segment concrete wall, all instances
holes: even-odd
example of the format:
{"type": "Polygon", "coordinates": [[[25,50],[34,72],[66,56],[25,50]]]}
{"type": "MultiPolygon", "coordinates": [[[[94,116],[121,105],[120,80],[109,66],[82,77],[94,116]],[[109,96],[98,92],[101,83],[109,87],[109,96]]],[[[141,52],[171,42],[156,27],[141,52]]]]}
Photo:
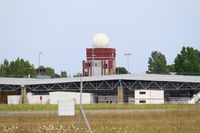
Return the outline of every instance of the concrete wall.
{"type": "MultiPolygon", "coordinates": [[[[57,102],[61,100],[62,101],[68,100],[71,99],[75,99],[77,104],[80,104],[80,93],[72,92],[51,92],[49,93],[50,99],[50,104],[57,104],[57,102]]],[[[82,96],[82,103],[85,104],[89,104],[93,103],[94,98],[92,94],[90,93],[83,93],[82,96]]]]}
{"type": "MultiPolygon", "coordinates": [[[[63,101],[71,99],[75,99],[77,104],[81,103],[80,102],[80,93],[70,92],[50,92],[49,95],[34,95],[31,93],[27,93],[27,96],[29,104],[58,104],[56,103],[60,100],[63,101]]],[[[89,93],[83,93],[82,96],[82,103],[85,104],[90,104],[94,102],[94,99],[93,94],[89,93]]],[[[8,104],[19,104],[20,99],[20,95],[10,95],[12,96],[8,96],[8,104]]]]}
{"type": "Polygon", "coordinates": [[[164,102],[164,91],[162,90],[135,90],[135,104],[163,104],[164,102]]]}
{"type": "Polygon", "coordinates": [[[29,104],[49,104],[50,103],[50,99],[49,95],[34,95],[31,93],[27,93],[28,100],[29,104]]]}
{"type": "Polygon", "coordinates": [[[19,104],[20,98],[20,96],[18,95],[10,95],[12,96],[7,96],[8,102],[8,104],[19,104]]]}

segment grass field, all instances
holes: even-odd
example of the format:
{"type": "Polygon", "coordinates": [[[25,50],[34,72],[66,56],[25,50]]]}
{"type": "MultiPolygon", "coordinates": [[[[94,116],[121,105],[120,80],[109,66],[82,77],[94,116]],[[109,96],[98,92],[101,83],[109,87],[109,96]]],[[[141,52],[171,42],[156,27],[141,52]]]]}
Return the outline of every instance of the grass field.
{"type": "MultiPolygon", "coordinates": [[[[170,109],[168,110],[175,109],[200,109],[200,104],[164,104],[152,105],[154,104],[148,105],[144,105],[126,104],[86,104],[88,105],[83,105],[84,109],[87,110],[106,110],[123,109],[170,109]]],[[[33,111],[50,110],[57,110],[57,105],[6,105],[8,104],[1,105],[0,103],[0,111],[33,111]]],[[[79,105],[76,105],[76,109],[78,110],[79,109],[79,105]]]]}
{"type": "MultiPolygon", "coordinates": [[[[106,105],[87,105],[83,108],[91,109],[101,109],[99,108],[108,109],[114,109],[118,108],[123,109],[167,109],[163,112],[149,112],[115,113],[102,113],[101,110],[97,113],[87,113],[86,115],[94,133],[200,133],[200,104],[190,105],[170,105],[166,104],[167,105],[106,105]]],[[[27,115],[17,114],[0,116],[0,133],[15,133],[13,132],[22,133],[65,133],[74,133],[78,131],[78,126],[77,122],[79,118],[79,114],[73,117],[60,117],[52,113],[47,114],[25,114],[27,115]]],[[[81,120],[81,129],[83,133],[87,132],[85,124],[81,120]]],[[[36,110],[40,110],[42,109],[41,105],[32,106],[36,110]]],[[[10,110],[15,107],[9,107],[2,109],[1,104],[0,106],[1,110],[10,110]]],[[[22,110],[26,110],[28,105],[20,105],[19,108],[25,108],[22,110]]],[[[48,107],[44,109],[56,109],[56,106],[48,107]]]]}

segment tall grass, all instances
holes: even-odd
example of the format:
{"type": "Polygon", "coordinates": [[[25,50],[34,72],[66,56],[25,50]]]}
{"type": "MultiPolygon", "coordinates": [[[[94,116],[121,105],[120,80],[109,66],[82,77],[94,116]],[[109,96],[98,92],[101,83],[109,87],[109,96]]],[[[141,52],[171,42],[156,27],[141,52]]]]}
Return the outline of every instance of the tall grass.
{"type": "MultiPolygon", "coordinates": [[[[97,113],[88,113],[86,114],[90,124],[94,133],[200,133],[200,127],[199,125],[200,121],[200,109],[195,109],[189,110],[191,109],[179,110],[174,109],[163,112],[149,112],[141,113],[143,112],[123,113],[101,113],[101,110],[97,113]]],[[[77,132],[78,125],[77,124],[79,114],[77,114],[73,117],[60,117],[55,114],[36,115],[32,114],[33,115],[27,114],[26,115],[20,114],[14,114],[10,116],[0,116],[0,132],[4,131],[8,132],[25,133],[29,132],[30,133],[34,132],[35,133],[51,132],[60,133],[65,132],[69,133],[73,133],[77,132]]],[[[81,125],[81,130],[86,133],[87,130],[84,122],[82,118],[81,125]]]]}

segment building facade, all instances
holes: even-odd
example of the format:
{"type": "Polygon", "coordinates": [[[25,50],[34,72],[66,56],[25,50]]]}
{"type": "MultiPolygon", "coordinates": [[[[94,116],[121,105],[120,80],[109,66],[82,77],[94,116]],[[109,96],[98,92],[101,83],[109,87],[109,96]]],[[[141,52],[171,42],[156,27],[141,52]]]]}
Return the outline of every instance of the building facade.
{"type": "Polygon", "coordinates": [[[82,72],[83,76],[98,76],[107,75],[111,75],[115,74],[116,63],[115,59],[116,55],[116,50],[113,48],[87,48],[86,51],[86,60],[83,60],[82,67],[83,68],[82,72]]]}
{"type": "Polygon", "coordinates": [[[113,48],[108,48],[110,41],[109,37],[104,33],[99,33],[94,36],[92,41],[93,47],[94,48],[87,48],[86,51],[86,60],[83,60],[82,65],[82,72],[83,76],[96,76],[111,75],[115,74],[116,63],[115,59],[116,55],[116,50],[113,48]]]}

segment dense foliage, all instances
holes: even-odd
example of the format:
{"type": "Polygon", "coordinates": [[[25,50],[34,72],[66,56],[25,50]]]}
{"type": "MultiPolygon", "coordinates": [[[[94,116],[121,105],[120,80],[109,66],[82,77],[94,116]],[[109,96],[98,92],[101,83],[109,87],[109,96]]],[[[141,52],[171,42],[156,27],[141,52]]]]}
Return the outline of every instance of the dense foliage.
{"type": "MultiPolygon", "coordinates": [[[[29,61],[24,61],[26,60],[18,58],[15,60],[10,62],[6,59],[4,60],[2,64],[0,64],[0,77],[36,77],[36,69],[38,69],[33,66],[35,65],[30,64],[29,61]]],[[[46,70],[45,74],[46,76],[50,76],[51,78],[66,77],[67,77],[67,73],[66,71],[62,71],[60,75],[56,73],[54,69],[50,67],[40,66],[40,68],[42,68],[46,70]]]]}
{"type": "Polygon", "coordinates": [[[30,61],[26,61],[23,59],[18,58],[14,61],[9,62],[9,61],[5,59],[3,63],[0,66],[0,76],[9,77],[27,77],[28,75],[35,76],[36,74],[36,73],[35,69],[33,65],[28,62],[30,61]]]}
{"type": "Polygon", "coordinates": [[[171,72],[175,73],[179,75],[200,75],[200,51],[191,47],[182,47],[182,49],[181,51],[177,56],[174,61],[175,62],[170,65],[167,65],[167,61],[166,60],[165,55],[160,52],[156,51],[154,51],[151,53],[151,57],[149,57],[148,65],[148,69],[147,73],[158,74],[168,74],[171,72]]]}
{"type": "Polygon", "coordinates": [[[147,73],[158,74],[168,74],[169,72],[166,59],[164,54],[161,54],[163,53],[157,51],[153,51],[151,54],[151,58],[150,56],[148,62],[149,66],[148,64],[148,69],[147,73]]]}
{"type": "Polygon", "coordinates": [[[191,47],[183,47],[181,51],[177,56],[175,59],[174,64],[174,68],[177,73],[177,74],[188,75],[200,75],[200,51],[196,50],[198,49],[194,49],[191,47]]]}
{"type": "Polygon", "coordinates": [[[116,67],[116,72],[114,73],[119,74],[128,74],[128,72],[126,68],[124,67],[116,67]]]}

